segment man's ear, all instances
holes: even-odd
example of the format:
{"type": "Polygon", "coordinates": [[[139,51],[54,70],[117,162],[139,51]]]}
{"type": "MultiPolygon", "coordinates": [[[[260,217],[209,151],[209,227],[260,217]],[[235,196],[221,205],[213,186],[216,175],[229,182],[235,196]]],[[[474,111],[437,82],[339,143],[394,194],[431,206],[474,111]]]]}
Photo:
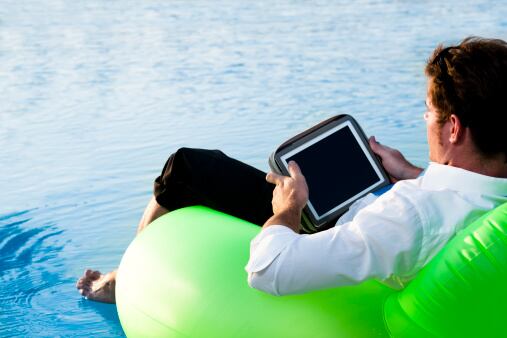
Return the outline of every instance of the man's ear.
{"type": "Polygon", "coordinates": [[[452,113],[449,119],[450,124],[449,125],[450,130],[449,131],[449,142],[452,144],[457,144],[461,142],[464,134],[464,127],[460,120],[458,116],[452,113]]]}

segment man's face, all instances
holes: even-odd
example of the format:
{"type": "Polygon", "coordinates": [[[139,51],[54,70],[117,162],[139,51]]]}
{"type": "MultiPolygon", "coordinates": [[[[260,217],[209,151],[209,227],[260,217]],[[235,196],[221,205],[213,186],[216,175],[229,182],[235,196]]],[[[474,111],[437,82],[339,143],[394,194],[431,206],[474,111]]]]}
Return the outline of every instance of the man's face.
{"type": "Polygon", "coordinates": [[[424,118],[426,122],[427,132],[427,139],[429,147],[429,157],[430,161],[442,164],[446,164],[446,154],[447,144],[446,139],[449,140],[449,135],[445,135],[448,130],[446,127],[449,122],[442,124],[438,122],[438,114],[431,101],[429,93],[426,98],[426,105],[427,109],[424,115],[424,118]]]}

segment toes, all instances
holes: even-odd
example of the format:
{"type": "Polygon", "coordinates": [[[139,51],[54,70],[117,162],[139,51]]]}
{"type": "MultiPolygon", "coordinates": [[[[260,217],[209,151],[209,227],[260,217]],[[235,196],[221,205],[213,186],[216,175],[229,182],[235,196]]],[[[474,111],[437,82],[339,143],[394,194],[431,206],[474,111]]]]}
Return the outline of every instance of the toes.
{"type": "Polygon", "coordinates": [[[109,273],[104,275],[95,270],[88,269],[84,271],[84,275],[77,281],[76,286],[80,294],[87,299],[110,303],[114,303],[115,299],[115,295],[114,291],[116,273],[109,273]]]}
{"type": "MultiPolygon", "coordinates": [[[[76,282],[76,288],[79,289],[90,289],[95,279],[96,275],[93,274],[93,272],[89,272],[91,273],[88,273],[88,276],[82,277],[76,282]]],[[[86,271],[90,271],[92,270],[88,270],[86,271]]]]}
{"type": "Polygon", "coordinates": [[[98,279],[100,278],[102,274],[98,271],[93,271],[90,275],[91,280],[93,280],[93,281],[98,279]]]}
{"type": "Polygon", "coordinates": [[[76,283],[76,288],[81,289],[85,288],[89,288],[91,284],[91,282],[89,280],[82,278],[76,283]]]}
{"type": "Polygon", "coordinates": [[[92,280],[95,280],[99,278],[102,274],[99,272],[101,271],[88,269],[84,271],[84,278],[88,278],[92,280]]]}
{"type": "Polygon", "coordinates": [[[76,287],[78,288],[82,288],[83,286],[84,285],[89,283],[89,279],[85,277],[81,277],[76,283],[76,287]]]}
{"type": "Polygon", "coordinates": [[[84,275],[80,279],[78,282],[82,280],[89,280],[94,281],[100,278],[102,274],[101,275],[100,271],[95,270],[87,269],[84,271],[84,275]]]}
{"type": "Polygon", "coordinates": [[[77,287],[78,290],[81,295],[84,295],[90,292],[90,285],[84,283],[78,286],[77,287]]]}
{"type": "Polygon", "coordinates": [[[102,274],[98,271],[95,271],[90,269],[86,269],[84,272],[84,276],[79,279],[76,283],[76,289],[77,287],[79,293],[84,297],[88,297],[92,292],[92,287],[94,282],[100,278],[102,274]]]}

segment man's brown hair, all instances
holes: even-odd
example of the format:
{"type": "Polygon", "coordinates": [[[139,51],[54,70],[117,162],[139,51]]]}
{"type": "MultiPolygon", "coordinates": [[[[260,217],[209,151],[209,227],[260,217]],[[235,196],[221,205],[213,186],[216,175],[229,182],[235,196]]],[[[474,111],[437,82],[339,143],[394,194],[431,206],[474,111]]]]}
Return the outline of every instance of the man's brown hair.
{"type": "Polygon", "coordinates": [[[441,45],[436,48],[426,65],[425,71],[430,80],[429,93],[432,104],[436,109],[441,123],[445,123],[452,114],[456,115],[464,126],[470,129],[474,143],[484,156],[507,153],[507,43],[499,39],[488,39],[476,37],[468,37],[458,45],[445,48],[441,45]]]}

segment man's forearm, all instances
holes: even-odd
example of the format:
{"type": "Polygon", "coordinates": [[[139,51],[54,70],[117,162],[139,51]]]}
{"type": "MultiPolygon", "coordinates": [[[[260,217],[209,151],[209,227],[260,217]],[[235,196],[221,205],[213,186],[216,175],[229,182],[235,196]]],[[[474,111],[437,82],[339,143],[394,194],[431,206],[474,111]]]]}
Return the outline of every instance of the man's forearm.
{"type": "Polygon", "coordinates": [[[301,210],[296,210],[288,209],[274,215],[267,220],[263,226],[263,229],[268,227],[272,225],[282,225],[287,227],[297,233],[299,232],[300,223],[301,217],[301,210]]]}

